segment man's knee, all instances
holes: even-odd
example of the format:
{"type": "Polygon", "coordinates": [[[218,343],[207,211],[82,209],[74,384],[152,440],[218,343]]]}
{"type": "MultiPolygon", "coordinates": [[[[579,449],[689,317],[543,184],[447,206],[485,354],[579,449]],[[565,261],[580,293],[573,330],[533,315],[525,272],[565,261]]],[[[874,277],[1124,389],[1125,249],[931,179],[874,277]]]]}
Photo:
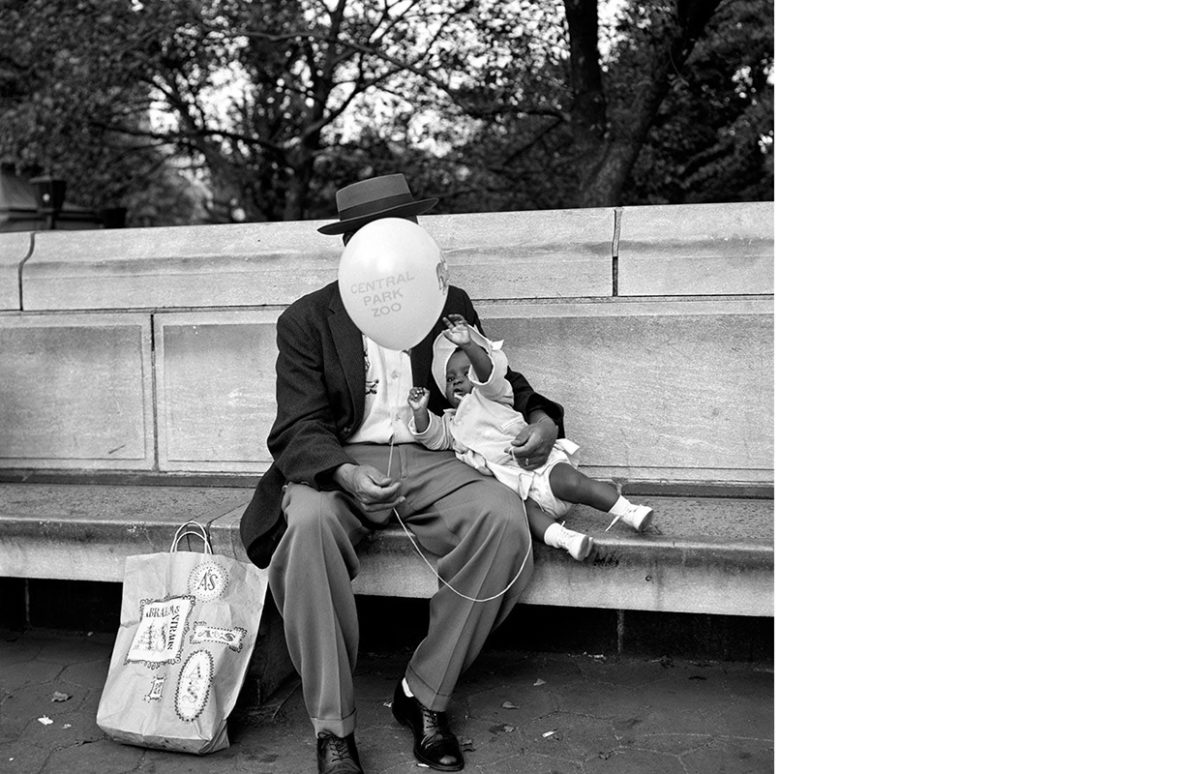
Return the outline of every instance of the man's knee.
{"type": "Polygon", "coordinates": [[[482,522],[489,534],[501,539],[510,539],[518,538],[528,533],[528,524],[524,503],[516,493],[500,484],[488,482],[490,491],[483,500],[485,504],[481,517],[482,522]]]}
{"type": "Polygon", "coordinates": [[[317,491],[305,485],[289,485],[282,504],[286,522],[286,532],[293,541],[304,542],[314,541],[318,542],[338,526],[338,517],[333,506],[330,493],[317,491]]]}

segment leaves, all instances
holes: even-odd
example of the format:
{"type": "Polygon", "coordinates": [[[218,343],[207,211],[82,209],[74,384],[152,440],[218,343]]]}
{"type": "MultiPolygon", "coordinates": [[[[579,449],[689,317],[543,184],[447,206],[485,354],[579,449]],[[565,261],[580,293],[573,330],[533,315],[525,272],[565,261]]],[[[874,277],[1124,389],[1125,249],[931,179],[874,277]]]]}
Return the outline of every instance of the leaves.
{"type": "Polygon", "coordinates": [[[569,3],[598,26],[594,37],[576,38],[576,53],[590,77],[574,80],[566,0],[451,0],[415,3],[357,0],[331,5],[318,0],[192,0],[132,4],[125,0],[0,0],[0,160],[14,162],[26,177],[48,172],[68,180],[68,200],[88,206],[128,205],[131,225],[229,221],[241,212],[252,221],[332,216],[336,188],[368,175],[404,171],[414,191],[440,195],[439,212],[544,209],[610,204],[740,200],[773,197],[773,6],[771,0],[665,0],[600,6],[595,0],[569,3]]]}

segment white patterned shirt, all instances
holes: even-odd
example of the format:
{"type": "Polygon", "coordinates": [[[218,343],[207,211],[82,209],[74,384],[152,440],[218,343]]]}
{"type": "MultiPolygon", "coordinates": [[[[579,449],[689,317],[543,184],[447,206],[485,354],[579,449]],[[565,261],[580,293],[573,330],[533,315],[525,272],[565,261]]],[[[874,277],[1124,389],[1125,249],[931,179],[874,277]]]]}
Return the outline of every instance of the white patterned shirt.
{"type": "Polygon", "coordinates": [[[347,439],[346,443],[407,443],[416,441],[409,428],[411,410],[407,402],[409,391],[413,387],[411,361],[407,351],[392,350],[383,347],[364,335],[364,361],[366,388],[364,404],[364,421],[355,433],[347,439]]]}

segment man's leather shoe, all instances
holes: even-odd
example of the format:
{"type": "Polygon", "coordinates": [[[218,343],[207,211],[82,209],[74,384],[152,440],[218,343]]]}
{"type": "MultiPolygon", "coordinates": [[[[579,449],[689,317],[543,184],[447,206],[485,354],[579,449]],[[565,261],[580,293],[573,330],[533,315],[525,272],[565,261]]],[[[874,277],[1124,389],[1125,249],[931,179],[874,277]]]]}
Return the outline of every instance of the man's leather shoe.
{"type": "Polygon", "coordinates": [[[317,738],[317,748],[318,770],[319,774],[363,774],[363,771],[353,733],[345,737],[339,737],[329,732],[321,732],[317,738]]]}
{"type": "Polygon", "coordinates": [[[465,766],[458,740],[450,730],[446,713],[433,711],[423,706],[416,698],[405,695],[402,684],[398,683],[395,690],[392,706],[392,714],[401,724],[409,727],[414,737],[413,755],[418,762],[439,771],[459,771],[465,766]]]}

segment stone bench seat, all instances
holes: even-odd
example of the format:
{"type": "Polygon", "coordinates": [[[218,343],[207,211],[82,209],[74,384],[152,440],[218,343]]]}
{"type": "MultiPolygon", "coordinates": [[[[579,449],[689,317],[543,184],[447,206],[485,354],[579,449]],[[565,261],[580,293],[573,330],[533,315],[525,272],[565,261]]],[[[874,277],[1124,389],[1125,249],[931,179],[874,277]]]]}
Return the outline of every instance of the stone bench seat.
{"type": "MultiPolygon", "coordinates": [[[[535,577],[521,601],[537,605],[755,616],[773,616],[773,498],[759,496],[727,496],[701,497],[678,494],[647,494],[635,499],[656,508],[655,521],[645,535],[619,525],[607,534],[605,514],[577,506],[565,519],[572,528],[592,534],[597,550],[587,562],[575,562],[564,552],[534,543],[535,577]]],[[[125,556],[168,550],[178,525],[191,519],[208,526],[215,552],[246,560],[238,532],[239,520],[253,490],[245,485],[178,485],[169,477],[151,484],[152,477],[142,477],[135,482],[36,483],[0,482],[0,577],[121,582],[125,556]]],[[[356,592],[377,596],[427,598],[436,590],[435,579],[402,529],[392,527],[372,534],[362,554],[356,592]]],[[[181,548],[201,549],[194,540],[181,548]]]]}

